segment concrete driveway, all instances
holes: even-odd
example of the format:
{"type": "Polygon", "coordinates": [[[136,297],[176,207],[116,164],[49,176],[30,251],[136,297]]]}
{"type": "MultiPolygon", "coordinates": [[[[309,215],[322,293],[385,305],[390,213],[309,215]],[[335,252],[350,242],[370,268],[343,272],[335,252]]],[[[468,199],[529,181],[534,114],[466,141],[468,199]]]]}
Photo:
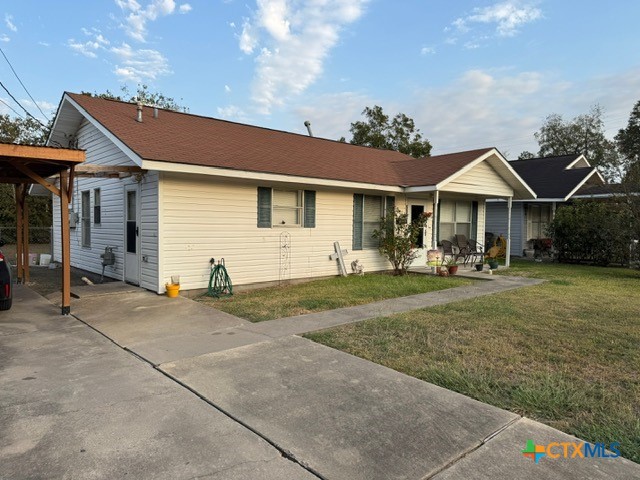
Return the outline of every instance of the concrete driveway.
{"type": "MultiPolygon", "coordinates": [[[[172,380],[72,317],[61,317],[54,305],[25,287],[16,286],[13,309],[0,314],[0,479],[100,478],[105,479],[127,478],[170,479],[207,478],[216,479],[307,479],[316,478],[303,468],[284,458],[276,448],[172,380]]],[[[123,311],[114,310],[114,320],[123,311]]]]}
{"type": "MultiPolygon", "coordinates": [[[[140,356],[140,361],[88,329],[60,316],[49,317],[48,326],[55,318],[65,323],[52,343],[70,342],[69,350],[57,363],[73,362],[63,375],[53,374],[46,387],[59,392],[59,403],[71,402],[70,416],[83,404],[74,392],[85,382],[100,405],[137,405],[143,418],[136,426],[127,424],[133,417],[115,417],[119,426],[117,446],[97,442],[111,456],[126,444],[136,459],[150,449],[152,462],[167,454],[168,471],[180,473],[178,458],[187,456],[191,468],[218,472],[218,478],[242,478],[233,468],[263,468],[254,478],[299,478],[356,479],[489,478],[493,479],[534,478],[581,479],[640,478],[640,466],[623,459],[546,459],[537,464],[522,454],[528,439],[540,444],[552,442],[579,442],[573,437],[533,421],[296,336],[282,330],[290,321],[260,324],[259,332],[242,320],[185,299],[170,299],[130,288],[112,299],[95,293],[96,289],[80,294],[71,311],[83,321],[106,334],[124,348],[140,356]],[[95,362],[81,362],[85,342],[95,342],[99,351],[108,351],[95,362]],[[76,347],[77,339],[61,340],[80,331],[89,337],[76,347]],[[163,402],[164,395],[153,390],[160,385],[171,392],[171,401],[163,402]],[[268,455],[279,451],[292,461],[268,455]],[[230,433],[213,433],[222,424],[230,433]],[[216,453],[205,460],[202,455],[210,449],[216,453]],[[133,399],[121,390],[137,391],[133,399]],[[209,402],[198,400],[187,388],[209,402]],[[150,363],[141,361],[152,352],[150,363]],[[245,335],[238,345],[235,335],[245,335]]],[[[60,422],[69,437],[78,436],[71,449],[81,447],[83,434],[109,438],[113,425],[105,419],[89,428],[74,418],[73,422],[60,422]]],[[[36,371],[49,355],[58,355],[52,344],[43,359],[18,348],[8,360],[17,366],[25,364],[36,371]]],[[[37,375],[21,369],[6,376],[12,389],[21,388],[13,402],[23,404],[30,393],[22,378],[37,375]]],[[[9,452],[19,452],[26,431],[14,426],[29,410],[9,411],[9,425],[15,432],[9,452]]],[[[22,461],[35,461],[38,445],[17,454],[13,469],[22,461]]],[[[56,441],[43,443],[44,458],[57,458],[56,441]]],[[[59,468],[76,457],[63,455],[59,468]]],[[[45,398],[36,401],[37,409],[45,409],[45,398]]],[[[6,467],[0,455],[0,478],[6,467]]],[[[313,324],[316,329],[322,319],[315,315],[313,324]]],[[[144,466],[131,462],[145,476],[144,466]]],[[[416,309],[417,298],[406,304],[416,309]]],[[[78,465],[76,473],[92,465],[78,465]]],[[[112,472],[99,469],[97,477],[112,472]]],[[[29,331],[31,325],[13,327],[29,331]]],[[[163,471],[151,464],[152,473],[163,471]]],[[[57,435],[52,427],[46,434],[57,435]]],[[[36,462],[39,469],[47,463],[36,462]]]]}

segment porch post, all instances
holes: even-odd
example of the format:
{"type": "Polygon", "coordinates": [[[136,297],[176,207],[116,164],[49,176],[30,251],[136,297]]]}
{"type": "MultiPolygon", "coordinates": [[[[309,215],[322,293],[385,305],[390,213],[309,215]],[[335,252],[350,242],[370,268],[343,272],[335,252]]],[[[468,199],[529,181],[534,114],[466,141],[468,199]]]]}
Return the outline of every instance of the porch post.
{"type": "Polygon", "coordinates": [[[69,176],[67,170],[63,170],[60,174],[60,182],[61,236],[62,284],[62,296],[61,311],[62,315],[70,315],[70,240],[69,209],[69,197],[68,193],[69,183],[69,176]]]}
{"type": "Polygon", "coordinates": [[[432,220],[432,249],[437,249],[438,227],[438,221],[439,223],[438,214],[439,192],[436,190],[434,194],[434,200],[432,220]]]}
{"type": "Polygon", "coordinates": [[[23,243],[23,256],[24,260],[23,265],[23,283],[28,283],[30,279],[29,252],[29,211],[27,202],[26,198],[27,190],[27,185],[23,185],[22,215],[23,215],[22,227],[23,243]]]}
{"type": "Polygon", "coordinates": [[[508,199],[508,213],[507,232],[506,247],[506,251],[505,266],[508,267],[510,266],[510,259],[511,237],[511,228],[512,206],[512,199],[511,195],[508,199]]]}

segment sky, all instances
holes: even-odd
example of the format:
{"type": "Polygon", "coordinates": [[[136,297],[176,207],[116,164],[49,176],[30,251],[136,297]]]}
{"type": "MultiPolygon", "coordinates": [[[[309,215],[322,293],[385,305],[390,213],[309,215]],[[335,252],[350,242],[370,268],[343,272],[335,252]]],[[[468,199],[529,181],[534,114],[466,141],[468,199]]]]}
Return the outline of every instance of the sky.
{"type": "MultiPolygon", "coordinates": [[[[0,47],[6,58],[0,58],[0,82],[25,109],[40,119],[53,116],[64,91],[119,92],[123,85],[134,91],[139,83],[175,99],[192,113],[305,134],[304,120],[310,121],[314,136],[350,139],[349,128],[367,106],[379,105],[391,116],[401,112],[411,117],[438,154],[495,146],[509,158],[516,158],[522,150],[538,151],[533,135],[549,114],[558,113],[568,120],[598,104],[603,108],[606,130],[610,137],[626,125],[632,107],[640,98],[640,2],[636,0],[595,1],[587,0],[191,0],[0,0],[0,47]]],[[[0,89],[0,113],[25,113],[4,89],[0,89]]]]}

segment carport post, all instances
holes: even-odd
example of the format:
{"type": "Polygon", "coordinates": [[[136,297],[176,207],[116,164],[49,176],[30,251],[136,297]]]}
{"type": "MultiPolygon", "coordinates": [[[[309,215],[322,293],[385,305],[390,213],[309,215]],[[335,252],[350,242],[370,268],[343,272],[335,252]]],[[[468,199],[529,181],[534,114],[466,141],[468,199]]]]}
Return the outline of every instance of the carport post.
{"type": "Polygon", "coordinates": [[[70,245],[69,204],[69,196],[68,192],[69,186],[69,175],[66,169],[60,172],[60,187],[61,231],[62,273],[62,304],[61,311],[62,315],[70,315],[70,245]]]}
{"type": "Polygon", "coordinates": [[[15,184],[15,191],[16,213],[16,261],[17,283],[23,283],[24,279],[24,265],[23,261],[24,257],[23,246],[23,213],[22,192],[25,186],[21,184],[15,184]]]}
{"type": "Polygon", "coordinates": [[[27,283],[30,279],[29,262],[29,207],[26,199],[28,190],[27,185],[23,185],[22,215],[23,215],[22,227],[23,243],[23,283],[27,283]]]}

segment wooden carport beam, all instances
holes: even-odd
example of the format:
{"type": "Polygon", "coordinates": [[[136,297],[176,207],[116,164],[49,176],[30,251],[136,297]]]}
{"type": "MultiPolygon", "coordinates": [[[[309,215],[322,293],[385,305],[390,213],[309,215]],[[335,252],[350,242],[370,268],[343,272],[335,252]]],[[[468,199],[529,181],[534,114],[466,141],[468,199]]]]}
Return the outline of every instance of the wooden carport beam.
{"type": "Polygon", "coordinates": [[[55,195],[60,197],[60,190],[52,184],[48,182],[40,176],[38,175],[26,166],[18,163],[13,166],[22,173],[44,187],[55,195]]]}

